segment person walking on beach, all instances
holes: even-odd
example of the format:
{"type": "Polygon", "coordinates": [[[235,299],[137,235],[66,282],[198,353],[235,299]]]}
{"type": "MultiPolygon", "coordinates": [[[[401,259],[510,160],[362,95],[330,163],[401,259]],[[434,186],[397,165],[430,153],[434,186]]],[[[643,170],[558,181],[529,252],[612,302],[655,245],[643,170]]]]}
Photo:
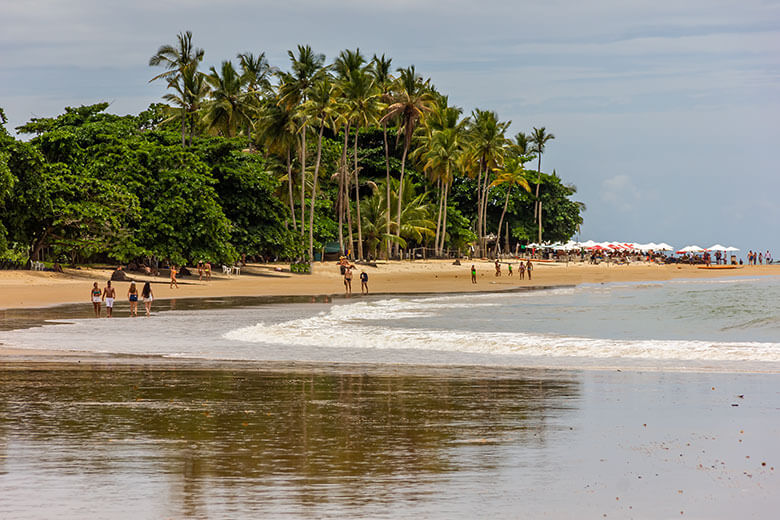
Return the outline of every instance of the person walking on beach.
{"type": "Polygon", "coordinates": [[[203,261],[201,260],[199,260],[197,265],[197,269],[199,277],[199,281],[202,281],[202,279],[204,272],[204,268],[203,261]]]}
{"type": "Polygon", "coordinates": [[[528,275],[528,279],[531,280],[532,279],[532,275],[533,265],[530,259],[530,257],[527,261],[526,266],[526,270],[528,275]]]}
{"type": "Polygon", "coordinates": [[[170,287],[171,289],[175,285],[178,290],[178,285],[176,277],[177,273],[176,265],[172,265],[170,271],[170,287]]]}
{"type": "Polygon", "coordinates": [[[207,281],[210,281],[211,277],[211,266],[210,262],[206,261],[204,264],[204,269],[207,281]]]}
{"type": "Polygon", "coordinates": [[[93,287],[90,293],[90,299],[93,305],[94,312],[96,318],[100,318],[101,308],[101,296],[102,292],[98,286],[98,282],[94,282],[93,287]]]}
{"type": "Polygon", "coordinates": [[[496,277],[500,277],[501,275],[501,265],[499,260],[497,259],[496,258],[495,264],[495,268],[496,272],[495,275],[496,277]]]}
{"type": "Polygon", "coordinates": [[[113,307],[116,295],[115,288],[112,287],[110,279],[107,284],[102,293],[102,297],[106,303],[107,313],[107,317],[111,318],[113,314],[113,307]]]}
{"type": "Polygon", "coordinates": [[[145,310],[146,316],[149,317],[151,312],[151,307],[153,300],[153,295],[151,287],[150,282],[146,281],[142,289],[141,295],[143,299],[145,310]]]}
{"type": "Polygon", "coordinates": [[[508,276],[511,277],[513,276],[513,269],[511,261],[508,265],[508,276]]]}
{"type": "Polygon", "coordinates": [[[367,295],[368,293],[368,277],[367,273],[364,272],[366,271],[361,271],[360,275],[361,285],[361,293],[367,295]]]}
{"type": "Polygon", "coordinates": [[[344,272],[344,277],[345,293],[347,297],[351,296],[351,290],[352,270],[352,266],[348,265],[345,265],[343,270],[344,272]]]}
{"type": "Polygon", "coordinates": [[[524,279],[525,275],[525,264],[521,261],[519,264],[518,269],[519,277],[520,279],[524,279]]]}
{"type": "Polygon", "coordinates": [[[476,284],[477,282],[477,272],[474,264],[472,264],[471,269],[471,279],[473,284],[476,284]]]}
{"type": "Polygon", "coordinates": [[[128,298],[130,306],[130,317],[137,317],[137,309],[138,295],[138,291],[136,287],[135,282],[131,282],[128,291],[128,298]]]}

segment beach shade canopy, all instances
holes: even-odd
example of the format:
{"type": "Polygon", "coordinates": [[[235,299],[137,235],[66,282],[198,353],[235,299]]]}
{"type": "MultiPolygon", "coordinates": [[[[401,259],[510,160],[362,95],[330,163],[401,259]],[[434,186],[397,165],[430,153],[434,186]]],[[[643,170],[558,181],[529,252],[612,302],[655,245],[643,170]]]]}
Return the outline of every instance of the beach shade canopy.
{"type": "Polygon", "coordinates": [[[724,251],[731,252],[736,252],[740,251],[740,249],[733,246],[729,246],[725,248],[724,251]]]}
{"type": "Polygon", "coordinates": [[[686,246],[678,251],[678,253],[699,253],[704,251],[704,249],[696,245],[688,245],[690,246],[686,246]]]}
{"type": "Polygon", "coordinates": [[[715,244],[706,249],[709,251],[727,251],[727,249],[726,247],[719,244],[715,244]]]}
{"type": "Polygon", "coordinates": [[[596,245],[586,248],[591,251],[600,251],[609,250],[608,248],[603,246],[599,244],[596,244],[596,245]]]}
{"type": "Polygon", "coordinates": [[[673,247],[666,243],[658,243],[660,244],[656,244],[656,250],[661,251],[673,251],[674,249],[673,247]]]}
{"type": "Polygon", "coordinates": [[[658,249],[658,245],[652,242],[645,244],[636,244],[636,248],[640,250],[645,252],[658,249]]]}
{"type": "Polygon", "coordinates": [[[596,242],[592,240],[588,240],[585,242],[580,243],[580,246],[584,248],[588,248],[592,247],[596,245],[596,242]]]}

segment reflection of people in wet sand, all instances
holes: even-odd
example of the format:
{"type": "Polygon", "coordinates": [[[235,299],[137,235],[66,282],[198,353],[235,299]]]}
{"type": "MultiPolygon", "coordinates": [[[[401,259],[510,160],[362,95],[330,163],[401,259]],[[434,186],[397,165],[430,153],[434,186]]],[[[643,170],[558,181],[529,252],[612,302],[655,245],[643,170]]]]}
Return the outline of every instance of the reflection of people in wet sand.
{"type": "Polygon", "coordinates": [[[136,287],[135,282],[131,282],[128,291],[128,298],[130,306],[130,317],[137,317],[137,309],[138,295],[138,291],[136,287]]]}
{"type": "Polygon", "coordinates": [[[97,282],[94,282],[93,287],[91,290],[90,295],[91,303],[92,301],[95,317],[99,318],[101,310],[101,296],[102,292],[99,288],[97,282]]]}
{"type": "Polygon", "coordinates": [[[364,272],[366,271],[361,271],[360,277],[361,283],[361,290],[362,294],[368,294],[368,277],[367,273],[364,272]]]}
{"type": "Polygon", "coordinates": [[[177,273],[176,265],[172,265],[170,271],[170,275],[171,279],[170,280],[170,288],[173,288],[174,284],[178,289],[178,285],[176,277],[177,273]]]}
{"type": "Polygon", "coordinates": [[[476,284],[477,282],[477,272],[474,264],[471,267],[471,279],[473,284],[476,284]]]}
{"type": "Polygon", "coordinates": [[[151,287],[150,282],[146,281],[142,289],[141,295],[143,299],[145,310],[146,316],[149,317],[150,315],[151,307],[153,300],[153,295],[151,287]]]}
{"type": "Polygon", "coordinates": [[[107,313],[107,317],[112,317],[113,311],[113,307],[116,295],[115,288],[112,287],[110,279],[103,291],[102,297],[106,303],[107,313]]]}

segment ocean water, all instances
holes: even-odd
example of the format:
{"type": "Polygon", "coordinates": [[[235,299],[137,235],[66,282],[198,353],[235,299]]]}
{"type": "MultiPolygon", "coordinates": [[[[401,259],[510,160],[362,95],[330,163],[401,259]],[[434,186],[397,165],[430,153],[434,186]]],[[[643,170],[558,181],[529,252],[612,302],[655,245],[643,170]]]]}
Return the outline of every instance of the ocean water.
{"type": "MultiPolygon", "coordinates": [[[[627,367],[632,368],[744,370],[777,372],[780,366],[780,279],[773,277],[739,278],[730,279],[582,285],[575,287],[536,291],[430,296],[356,297],[325,303],[266,304],[261,301],[217,299],[183,310],[158,310],[151,319],[69,319],[35,328],[0,332],[0,343],[17,347],[207,359],[402,364],[484,365],[583,368],[627,367]]],[[[126,316],[126,309],[118,307],[117,316],[126,316]]]]}

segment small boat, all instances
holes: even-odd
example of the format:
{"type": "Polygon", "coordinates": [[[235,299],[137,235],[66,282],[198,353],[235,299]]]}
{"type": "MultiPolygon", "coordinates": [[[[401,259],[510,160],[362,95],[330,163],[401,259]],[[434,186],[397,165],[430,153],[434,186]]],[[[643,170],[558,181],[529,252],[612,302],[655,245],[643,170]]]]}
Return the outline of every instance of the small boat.
{"type": "Polygon", "coordinates": [[[738,269],[743,267],[739,265],[712,265],[710,266],[697,266],[699,270],[700,269],[711,269],[715,270],[722,269],[738,269]]]}

